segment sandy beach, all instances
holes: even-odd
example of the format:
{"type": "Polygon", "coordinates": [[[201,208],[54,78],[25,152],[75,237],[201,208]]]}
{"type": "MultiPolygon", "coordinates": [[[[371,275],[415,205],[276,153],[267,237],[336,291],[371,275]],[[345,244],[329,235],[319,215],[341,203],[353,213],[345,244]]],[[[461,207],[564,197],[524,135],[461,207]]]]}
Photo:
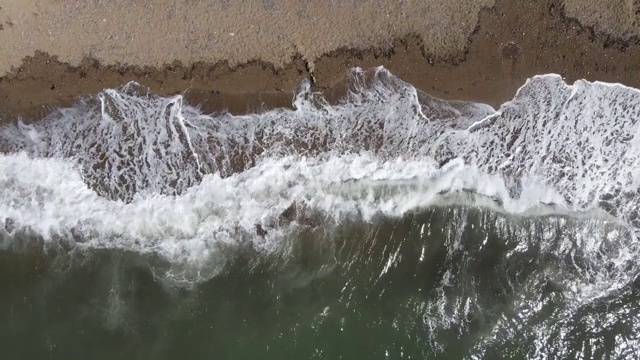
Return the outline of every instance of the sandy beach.
{"type": "Polygon", "coordinates": [[[541,73],[559,73],[570,82],[581,78],[614,82],[640,87],[640,47],[637,3],[630,0],[604,1],[517,1],[509,0],[403,1],[396,3],[380,1],[332,1],[312,5],[296,0],[272,0],[237,2],[219,0],[194,2],[187,0],[138,1],[118,0],[104,4],[85,1],[6,0],[0,7],[0,104],[5,122],[22,117],[31,120],[43,116],[53,107],[69,105],[79,96],[90,94],[134,80],[161,94],[184,93],[190,103],[202,105],[206,111],[227,110],[240,113],[278,106],[290,106],[292,92],[304,78],[312,78],[317,88],[327,90],[338,85],[348,69],[357,66],[365,68],[382,65],[418,88],[440,98],[478,101],[497,106],[510,99],[527,78],[541,73]]]}

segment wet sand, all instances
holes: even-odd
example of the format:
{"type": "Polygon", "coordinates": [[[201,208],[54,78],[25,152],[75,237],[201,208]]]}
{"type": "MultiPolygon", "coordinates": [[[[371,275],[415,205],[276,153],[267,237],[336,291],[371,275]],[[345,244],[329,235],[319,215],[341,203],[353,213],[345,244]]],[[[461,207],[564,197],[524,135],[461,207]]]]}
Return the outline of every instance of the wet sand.
{"type": "Polygon", "coordinates": [[[391,3],[373,0],[364,2],[334,1],[311,6],[295,0],[254,1],[240,5],[230,1],[191,2],[186,0],[137,1],[119,0],[99,5],[80,0],[66,1],[9,0],[0,7],[0,45],[4,50],[0,57],[0,120],[11,121],[19,117],[38,119],[54,107],[69,105],[79,96],[96,93],[105,88],[118,86],[133,80],[150,87],[152,91],[164,94],[184,93],[190,103],[200,105],[209,112],[227,109],[237,113],[290,105],[293,91],[304,78],[313,78],[316,88],[330,92],[339,86],[349,68],[384,65],[396,75],[428,93],[442,98],[478,101],[497,106],[513,97],[518,87],[535,74],[558,73],[573,81],[580,78],[613,82],[640,87],[640,47],[637,5],[633,0],[599,1],[558,0],[436,1],[391,3]]]}

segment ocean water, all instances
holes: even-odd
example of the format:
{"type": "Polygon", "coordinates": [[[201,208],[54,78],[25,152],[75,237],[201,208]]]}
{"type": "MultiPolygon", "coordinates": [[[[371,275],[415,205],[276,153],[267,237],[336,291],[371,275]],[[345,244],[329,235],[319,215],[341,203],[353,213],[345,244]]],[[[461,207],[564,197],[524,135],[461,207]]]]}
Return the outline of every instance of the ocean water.
{"type": "Polygon", "coordinates": [[[0,344],[3,359],[493,359],[640,358],[640,196],[640,91],[617,84],[580,81],[570,85],[554,74],[533,77],[499,110],[481,104],[442,101],[426,95],[382,68],[350,71],[348,94],[337,104],[330,104],[306,82],[293,95],[294,110],[276,109],[237,117],[226,113],[207,115],[178,97],[157,96],[134,82],[81,99],[72,108],[58,109],[39,122],[10,121],[0,129],[0,344]]]}

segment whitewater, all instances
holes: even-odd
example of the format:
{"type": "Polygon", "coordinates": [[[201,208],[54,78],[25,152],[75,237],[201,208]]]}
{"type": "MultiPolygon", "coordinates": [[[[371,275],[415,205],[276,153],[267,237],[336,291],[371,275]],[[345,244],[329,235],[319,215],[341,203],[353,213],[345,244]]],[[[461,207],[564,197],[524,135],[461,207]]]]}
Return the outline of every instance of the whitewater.
{"type": "MultiPolygon", "coordinates": [[[[459,357],[476,358],[514,357],[537,358],[592,357],[633,358],[640,355],[640,311],[637,301],[640,286],[639,205],[640,171],[640,91],[621,85],[581,80],[569,85],[558,74],[540,75],[529,79],[511,100],[496,110],[488,105],[435,99],[380,68],[351,70],[347,96],[332,105],[306,81],[293,93],[293,109],[276,109],[239,116],[223,112],[206,115],[179,96],[158,96],[135,82],[83,98],[74,107],[59,109],[38,122],[15,121],[0,128],[0,252],[80,257],[114,251],[142,259],[164,289],[194,292],[236,272],[274,273],[292,288],[307,288],[342,280],[336,301],[351,310],[360,290],[384,282],[381,292],[392,292],[401,277],[384,277],[413,263],[405,278],[436,278],[414,288],[421,291],[395,303],[411,319],[403,334],[414,340],[400,347],[387,346],[372,355],[379,358],[444,357],[459,343],[449,339],[466,339],[459,357]],[[487,270],[508,295],[508,306],[498,307],[485,292],[487,279],[476,275],[487,270]],[[253,259],[238,270],[239,256],[253,259]],[[518,339],[527,339],[528,346],[518,347],[518,339]],[[493,261],[482,257],[490,247],[493,261]],[[427,287],[427,300],[417,300],[427,287]],[[419,270],[430,261],[437,265],[419,270]]],[[[110,312],[111,326],[118,328],[126,315],[110,312]]],[[[329,304],[312,318],[331,318],[329,304]]],[[[107,293],[119,292],[120,282],[113,280],[107,293]]],[[[326,358],[332,347],[320,347],[318,358],[326,358]]],[[[389,327],[398,329],[397,318],[389,327]]]]}

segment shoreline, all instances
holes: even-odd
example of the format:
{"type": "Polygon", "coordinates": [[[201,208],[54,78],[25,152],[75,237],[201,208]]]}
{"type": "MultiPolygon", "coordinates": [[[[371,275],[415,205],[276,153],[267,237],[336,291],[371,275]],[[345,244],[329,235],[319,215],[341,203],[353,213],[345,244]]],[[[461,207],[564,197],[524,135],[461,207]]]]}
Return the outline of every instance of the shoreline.
{"type": "Polygon", "coordinates": [[[77,67],[61,61],[57,57],[40,51],[24,59],[21,66],[0,78],[0,121],[5,122],[18,119],[37,120],[51,112],[52,108],[69,106],[80,97],[135,81],[162,95],[184,94],[188,104],[201,106],[205,113],[226,110],[238,114],[280,107],[291,107],[293,92],[304,79],[313,79],[315,88],[328,94],[330,100],[349,70],[354,67],[371,68],[382,65],[398,77],[432,96],[448,100],[475,101],[497,107],[514,96],[516,91],[529,77],[540,74],[558,73],[571,83],[579,79],[619,83],[640,89],[640,41],[636,36],[622,41],[566,16],[562,1],[557,0],[516,2],[507,0],[497,0],[495,6],[480,10],[477,24],[469,37],[465,50],[445,57],[426,52],[428,45],[417,33],[396,38],[385,47],[373,46],[363,48],[341,47],[318,57],[311,63],[299,53],[282,66],[260,60],[234,65],[228,61],[212,63],[200,62],[184,65],[177,61],[161,67],[122,64],[106,65],[95,59],[85,58],[77,67]]]}

